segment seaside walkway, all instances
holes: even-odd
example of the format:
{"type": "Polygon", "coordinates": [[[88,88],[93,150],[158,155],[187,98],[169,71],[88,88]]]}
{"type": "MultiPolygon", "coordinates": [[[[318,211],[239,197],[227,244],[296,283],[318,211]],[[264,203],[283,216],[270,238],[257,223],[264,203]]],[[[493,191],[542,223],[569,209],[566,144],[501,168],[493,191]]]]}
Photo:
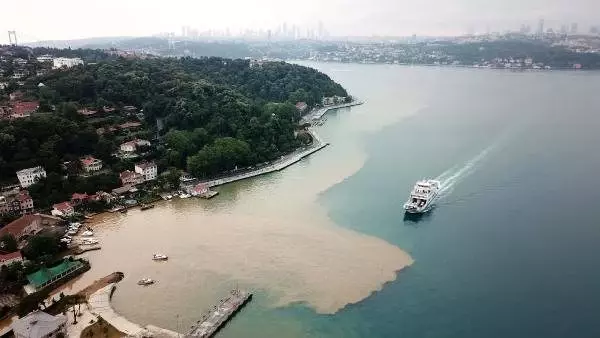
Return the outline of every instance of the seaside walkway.
{"type": "Polygon", "coordinates": [[[362,105],[364,102],[356,100],[352,102],[323,107],[319,109],[314,110],[310,112],[301,119],[301,122],[306,123],[322,118],[328,111],[338,109],[350,107],[360,105],[362,105]]]}
{"type": "Polygon", "coordinates": [[[129,336],[138,337],[145,337],[152,335],[142,327],[137,324],[131,322],[114,311],[110,303],[110,299],[114,288],[116,287],[115,282],[99,290],[90,296],[88,303],[90,306],[90,312],[102,318],[119,331],[129,336]]]}
{"type": "MultiPolygon", "coordinates": [[[[205,181],[209,188],[237,181],[262,175],[273,172],[282,170],[298,162],[304,158],[324,148],[330,144],[317,142],[317,144],[307,149],[284,156],[280,159],[275,161],[269,165],[259,169],[253,170],[238,174],[213,180],[205,181]]],[[[321,140],[313,133],[312,133],[314,141],[321,140]]]]}
{"type": "MultiPolygon", "coordinates": [[[[298,162],[304,158],[328,146],[330,144],[323,141],[317,133],[309,127],[308,131],[313,138],[313,144],[308,148],[286,155],[264,167],[246,171],[228,176],[203,181],[209,188],[237,181],[266,174],[273,172],[282,170],[298,162]]],[[[302,122],[308,122],[320,119],[324,114],[331,110],[355,106],[363,104],[363,101],[353,101],[353,102],[329,106],[312,111],[302,118],[302,122]]]]}

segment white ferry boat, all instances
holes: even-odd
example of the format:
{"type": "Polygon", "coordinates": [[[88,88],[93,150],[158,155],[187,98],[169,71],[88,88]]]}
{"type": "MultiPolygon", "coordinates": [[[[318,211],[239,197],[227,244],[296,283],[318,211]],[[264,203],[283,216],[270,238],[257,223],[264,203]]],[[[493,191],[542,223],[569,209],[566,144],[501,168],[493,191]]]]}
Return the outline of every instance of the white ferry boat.
{"type": "Polygon", "coordinates": [[[435,200],[438,196],[439,191],[441,184],[438,180],[422,180],[417,182],[410,194],[409,200],[404,204],[404,209],[409,213],[423,213],[429,211],[435,200]]]}

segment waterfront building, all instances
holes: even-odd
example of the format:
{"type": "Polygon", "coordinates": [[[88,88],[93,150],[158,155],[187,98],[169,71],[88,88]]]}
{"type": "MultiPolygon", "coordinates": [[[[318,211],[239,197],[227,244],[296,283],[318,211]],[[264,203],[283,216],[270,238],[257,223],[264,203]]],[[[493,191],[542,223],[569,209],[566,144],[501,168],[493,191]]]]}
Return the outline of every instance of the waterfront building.
{"type": "Polygon", "coordinates": [[[46,173],[45,169],[40,166],[37,167],[29,168],[21,170],[16,172],[17,177],[20,183],[21,187],[25,188],[30,186],[37,182],[40,179],[46,177],[46,173]]]}
{"type": "Polygon", "coordinates": [[[333,105],[335,103],[334,98],[335,97],[324,97],[322,100],[323,107],[324,106],[333,105]]]}
{"type": "Polygon", "coordinates": [[[37,291],[73,276],[78,272],[84,271],[86,265],[78,260],[74,260],[64,259],[61,263],[50,268],[44,267],[37,271],[26,276],[29,283],[25,288],[26,293],[30,294],[37,291]]]}
{"type": "Polygon", "coordinates": [[[61,314],[53,316],[41,311],[35,311],[22,318],[14,320],[11,326],[12,329],[16,338],[45,338],[66,337],[66,328],[67,318],[65,315],[61,314]]]}
{"type": "Polygon", "coordinates": [[[53,217],[49,215],[35,214],[27,214],[8,224],[0,229],[0,237],[10,234],[19,242],[19,247],[22,248],[27,244],[26,241],[29,237],[34,235],[41,231],[46,226],[51,226],[59,224],[63,221],[59,218],[53,217]]]}
{"type": "Polygon", "coordinates": [[[73,207],[70,202],[65,201],[65,202],[60,203],[56,204],[53,205],[53,209],[51,212],[52,215],[57,216],[72,216],[75,212],[73,207]]]}
{"type": "Polygon", "coordinates": [[[300,113],[301,113],[305,112],[308,107],[308,105],[304,102],[299,102],[295,105],[297,109],[300,113]]]}
{"type": "Polygon", "coordinates": [[[144,176],[144,180],[146,181],[155,180],[157,177],[157,167],[155,163],[153,162],[142,162],[135,165],[135,172],[144,176]]]}
{"type": "Polygon", "coordinates": [[[120,174],[120,179],[123,186],[135,185],[143,183],[145,180],[145,178],[143,174],[138,173],[131,171],[127,170],[121,173],[120,174]]]}
{"type": "Polygon", "coordinates": [[[16,252],[5,254],[0,255],[0,267],[5,266],[7,266],[13,263],[19,262],[23,262],[23,259],[20,251],[16,251],[16,252]]]}

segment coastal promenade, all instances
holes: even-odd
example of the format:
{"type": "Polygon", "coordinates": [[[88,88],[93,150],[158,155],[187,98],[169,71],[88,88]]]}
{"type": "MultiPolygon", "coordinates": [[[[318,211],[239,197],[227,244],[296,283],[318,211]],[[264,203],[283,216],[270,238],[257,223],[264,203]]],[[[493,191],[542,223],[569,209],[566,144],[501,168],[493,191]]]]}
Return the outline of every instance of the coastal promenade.
{"type": "Polygon", "coordinates": [[[99,290],[90,296],[88,303],[90,306],[90,312],[101,317],[119,331],[129,336],[137,337],[148,336],[147,331],[139,325],[131,322],[114,311],[110,303],[110,299],[117,284],[113,283],[99,290]]]}
{"type": "MultiPolygon", "coordinates": [[[[266,174],[282,170],[298,162],[304,158],[328,146],[330,144],[323,141],[317,133],[312,129],[308,127],[308,131],[311,135],[313,139],[313,145],[305,149],[286,155],[264,167],[252,170],[248,170],[237,174],[205,181],[201,182],[206,184],[209,188],[266,174]]],[[[362,101],[354,101],[352,102],[329,106],[318,109],[312,111],[302,118],[301,123],[306,123],[317,120],[323,117],[327,112],[331,110],[355,106],[364,104],[362,101]]]]}
{"type": "Polygon", "coordinates": [[[207,184],[208,187],[213,187],[237,181],[270,173],[282,170],[298,162],[304,158],[324,148],[330,144],[328,143],[323,143],[316,141],[321,139],[313,132],[310,132],[317,144],[307,149],[295,152],[291,154],[283,156],[283,157],[273,162],[269,165],[261,168],[234,175],[208,181],[202,182],[207,184]]]}
{"type": "Polygon", "coordinates": [[[111,283],[111,284],[97,291],[91,295],[88,301],[89,309],[91,313],[102,318],[120,332],[130,337],[144,337],[167,338],[174,338],[181,337],[181,335],[173,331],[151,325],[143,327],[128,320],[114,311],[110,301],[115,288],[116,288],[116,283],[111,283]]]}
{"type": "Polygon", "coordinates": [[[328,106],[313,110],[306,115],[302,118],[301,123],[309,123],[312,121],[317,120],[321,118],[328,112],[332,110],[350,107],[360,105],[361,105],[365,102],[357,100],[347,103],[328,106]]]}

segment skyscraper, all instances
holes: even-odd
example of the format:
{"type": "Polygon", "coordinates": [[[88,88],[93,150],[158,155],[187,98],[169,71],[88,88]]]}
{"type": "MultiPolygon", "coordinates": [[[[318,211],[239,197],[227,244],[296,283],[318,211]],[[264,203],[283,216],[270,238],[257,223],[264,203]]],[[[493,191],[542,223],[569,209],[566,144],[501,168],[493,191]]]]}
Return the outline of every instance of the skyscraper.
{"type": "Polygon", "coordinates": [[[570,30],[570,34],[574,35],[578,33],[578,23],[572,23],[571,26],[570,30]]]}
{"type": "Polygon", "coordinates": [[[324,25],[322,21],[319,21],[318,26],[318,39],[323,39],[325,34],[324,25]]]}
{"type": "Polygon", "coordinates": [[[560,29],[560,33],[563,34],[567,34],[568,32],[568,26],[565,24],[563,24],[560,29]]]}
{"type": "Polygon", "coordinates": [[[520,33],[525,34],[529,34],[531,33],[531,29],[530,25],[524,24],[522,24],[520,29],[520,33]]]}
{"type": "Polygon", "coordinates": [[[538,32],[538,35],[542,36],[544,33],[544,20],[543,18],[539,20],[537,34],[538,32]]]}

